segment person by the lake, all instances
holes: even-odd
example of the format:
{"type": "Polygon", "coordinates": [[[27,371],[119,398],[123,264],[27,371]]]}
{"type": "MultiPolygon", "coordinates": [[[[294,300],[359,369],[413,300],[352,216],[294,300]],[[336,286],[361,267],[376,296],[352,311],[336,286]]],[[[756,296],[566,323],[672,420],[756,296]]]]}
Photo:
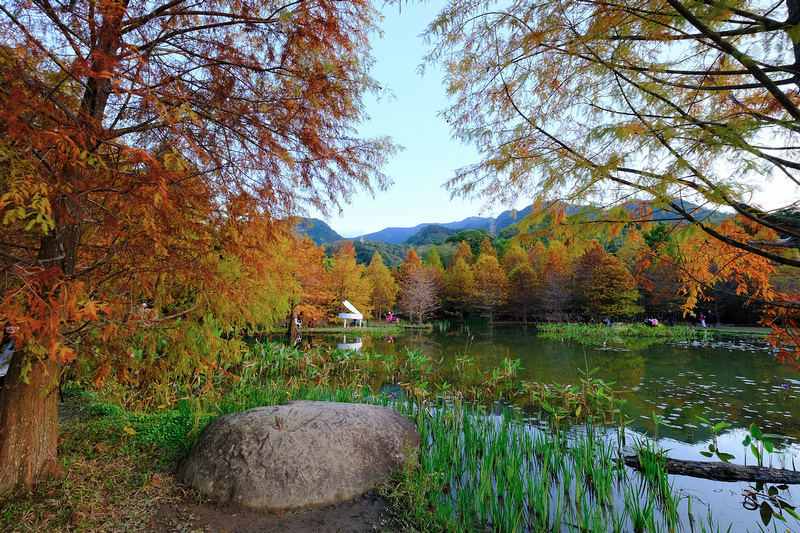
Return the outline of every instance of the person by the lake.
{"type": "Polygon", "coordinates": [[[607,317],[606,316],[603,320],[604,325],[607,327],[611,327],[611,322],[609,318],[607,317]]]}
{"type": "Polygon", "coordinates": [[[670,327],[674,327],[675,325],[675,319],[674,312],[670,309],[667,314],[667,321],[670,327]]]}
{"type": "Polygon", "coordinates": [[[706,318],[706,321],[709,326],[710,327],[714,327],[716,323],[716,318],[712,311],[708,310],[706,318]]]}
{"type": "Polygon", "coordinates": [[[11,358],[14,352],[14,340],[12,336],[18,331],[18,328],[9,322],[6,322],[4,328],[2,339],[0,343],[0,371],[0,387],[2,387],[7,373],[11,358]]]}
{"type": "Polygon", "coordinates": [[[701,312],[700,312],[698,317],[703,328],[707,327],[706,326],[706,319],[705,315],[701,312]]]}

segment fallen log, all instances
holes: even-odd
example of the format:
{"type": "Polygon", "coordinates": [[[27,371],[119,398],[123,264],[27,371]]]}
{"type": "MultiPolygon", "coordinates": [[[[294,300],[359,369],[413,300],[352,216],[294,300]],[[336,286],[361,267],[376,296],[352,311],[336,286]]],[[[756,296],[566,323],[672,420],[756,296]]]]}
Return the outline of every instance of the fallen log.
{"type": "MultiPolygon", "coordinates": [[[[665,470],[670,474],[704,478],[719,481],[741,481],[783,484],[800,484],[800,472],[792,470],[748,465],[742,465],[716,461],[712,462],[685,460],[666,458],[665,470]]],[[[638,455],[626,455],[623,460],[627,466],[643,471],[638,455]]]]}

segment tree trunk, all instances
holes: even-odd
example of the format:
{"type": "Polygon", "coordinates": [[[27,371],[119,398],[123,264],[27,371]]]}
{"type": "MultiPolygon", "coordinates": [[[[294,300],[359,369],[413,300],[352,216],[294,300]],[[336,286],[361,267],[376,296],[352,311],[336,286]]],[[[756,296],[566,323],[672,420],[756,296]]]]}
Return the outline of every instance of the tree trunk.
{"type": "MultiPolygon", "coordinates": [[[[790,484],[800,484],[800,472],[791,470],[749,465],[750,466],[721,462],[715,462],[684,460],[667,458],[665,468],[669,474],[680,475],[723,481],[741,481],[790,484]]],[[[623,460],[627,466],[640,470],[642,469],[638,456],[634,455],[626,455],[623,460]]]]}
{"type": "MultiPolygon", "coordinates": [[[[58,392],[61,364],[52,354],[43,360],[40,355],[18,350],[12,356],[4,384],[0,392],[0,492],[20,486],[29,487],[51,473],[60,470],[57,462],[58,416],[58,392]],[[24,369],[30,363],[30,370],[24,369]]],[[[80,189],[86,170],[77,165],[60,169],[61,178],[68,187],[60,190],[54,189],[50,199],[55,227],[41,238],[36,264],[44,270],[59,269],[59,281],[72,280],[76,268],[82,231],[81,221],[85,213],[78,203],[84,198],[80,189]]],[[[125,7],[121,1],[105,12],[93,44],[92,63],[90,72],[83,84],[85,88],[77,118],[87,132],[88,143],[80,147],[90,153],[96,151],[104,132],[103,120],[112,86],[108,73],[113,71],[122,36],[121,28],[125,7]]],[[[44,318],[50,319],[62,310],[50,308],[52,315],[44,318]]],[[[46,295],[55,285],[43,288],[46,295]]]]}
{"type": "Polygon", "coordinates": [[[291,302],[291,308],[289,320],[288,332],[287,332],[290,342],[294,342],[296,338],[300,336],[300,331],[297,325],[296,320],[297,317],[296,312],[296,305],[293,299],[291,302]]]}
{"type": "Polygon", "coordinates": [[[0,492],[21,486],[28,487],[39,481],[50,473],[57,473],[59,469],[56,459],[58,430],[58,392],[60,364],[52,359],[40,360],[34,359],[33,365],[28,374],[29,383],[21,379],[24,357],[24,352],[19,350],[12,357],[4,385],[0,390],[0,492]]]}
{"type": "MultiPolygon", "coordinates": [[[[4,385],[0,391],[0,492],[21,486],[30,487],[51,473],[57,472],[59,468],[57,461],[58,417],[58,392],[61,364],[52,354],[43,360],[38,354],[27,354],[24,349],[15,351],[11,359],[4,385]],[[23,372],[29,362],[30,369],[23,372]]],[[[77,215],[78,207],[66,198],[51,199],[56,220],[60,220],[53,230],[41,239],[37,262],[45,269],[59,269],[62,278],[70,279],[74,273],[81,234],[81,225],[77,215]]],[[[33,317],[33,319],[51,320],[53,316],[33,317]]],[[[59,310],[50,308],[51,313],[58,314],[59,310]]],[[[49,294],[48,287],[43,287],[44,294],[49,294]]]]}

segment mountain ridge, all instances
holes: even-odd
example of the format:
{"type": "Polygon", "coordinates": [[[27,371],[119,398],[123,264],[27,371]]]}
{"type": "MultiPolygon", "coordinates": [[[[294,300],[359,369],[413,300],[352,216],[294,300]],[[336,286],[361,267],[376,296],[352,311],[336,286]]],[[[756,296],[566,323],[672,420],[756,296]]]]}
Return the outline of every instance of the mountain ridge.
{"type": "Polygon", "coordinates": [[[458,221],[441,223],[437,222],[422,223],[412,227],[388,227],[376,232],[362,235],[366,239],[386,242],[392,244],[404,244],[406,240],[415,235],[428,226],[440,226],[445,228],[463,230],[486,229],[492,231],[498,231],[507,227],[531,212],[533,206],[529,206],[521,210],[505,210],[496,217],[488,217],[472,216],[458,221]]]}
{"type": "MultiPolygon", "coordinates": [[[[484,229],[494,233],[498,232],[510,226],[532,212],[532,205],[520,210],[507,210],[494,217],[473,216],[457,221],[441,223],[432,222],[422,223],[412,227],[388,227],[376,232],[366,234],[348,240],[365,240],[381,242],[397,245],[414,244],[412,238],[432,226],[452,230],[456,233],[467,230],[484,229]]],[[[318,246],[329,246],[339,240],[345,239],[328,225],[325,221],[314,218],[303,218],[297,225],[298,232],[308,235],[318,246]]],[[[702,220],[708,219],[721,220],[723,215],[683,200],[682,204],[689,211],[695,213],[695,218],[702,220]]],[[[667,208],[654,209],[651,216],[654,222],[671,219],[679,215],[667,208]]],[[[585,207],[571,205],[566,208],[569,213],[573,213],[585,207]]],[[[624,204],[631,210],[646,202],[637,202],[624,204]]]]}

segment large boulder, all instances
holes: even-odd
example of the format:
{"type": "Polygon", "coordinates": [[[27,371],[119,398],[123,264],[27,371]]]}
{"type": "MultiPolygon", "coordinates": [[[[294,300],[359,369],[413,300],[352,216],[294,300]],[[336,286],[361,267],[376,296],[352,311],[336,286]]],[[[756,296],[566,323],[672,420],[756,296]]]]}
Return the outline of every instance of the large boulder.
{"type": "Polygon", "coordinates": [[[220,417],[206,427],[181,470],[182,479],[217,502],[253,510],[279,511],[321,506],[348,500],[380,485],[385,479],[402,466],[409,452],[416,450],[420,441],[419,433],[413,423],[393,409],[381,406],[329,402],[295,401],[276,406],[262,407],[220,417]]]}

